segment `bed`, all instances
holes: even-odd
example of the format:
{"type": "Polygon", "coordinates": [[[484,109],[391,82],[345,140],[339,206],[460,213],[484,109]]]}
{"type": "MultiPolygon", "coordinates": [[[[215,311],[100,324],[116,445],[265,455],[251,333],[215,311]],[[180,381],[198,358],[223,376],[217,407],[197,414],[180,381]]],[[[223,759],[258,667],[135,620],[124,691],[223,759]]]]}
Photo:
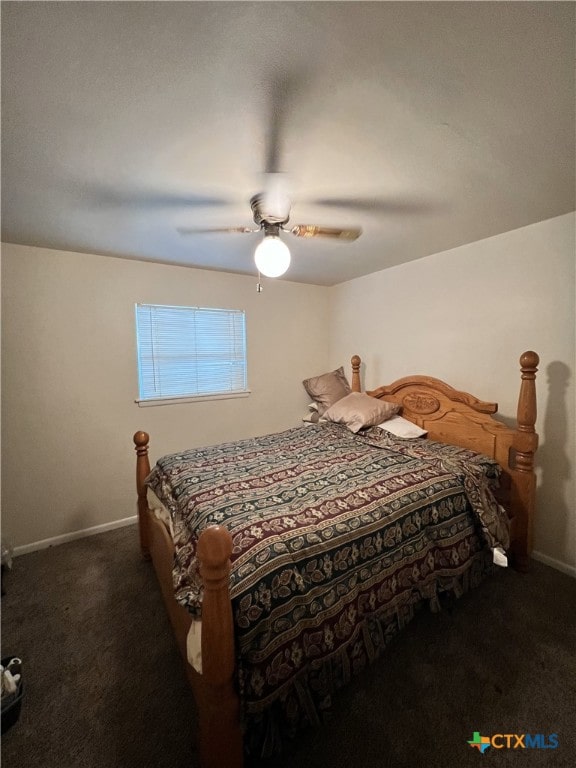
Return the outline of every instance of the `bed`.
{"type": "MultiPolygon", "coordinates": [[[[148,433],[135,433],[140,546],[144,556],[152,560],[197,705],[200,761],[203,768],[242,767],[245,754],[271,755],[285,737],[303,725],[319,722],[332,694],[377,657],[423,603],[436,607],[443,595],[459,595],[508,558],[521,571],[529,566],[535,505],[534,456],[537,448],[535,376],[539,359],[533,351],[520,357],[521,375],[517,422],[513,428],[494,418],[498,407],[428,376],[410,376],[364,394],[428,432],[426,439],[402,440],[374,426],[355,432],[334,421],[297,427],[281,433],[162,457],[150,472],[148,433]],[[162,519],[150,502],[150,488],[167,509],[171,520],[162,519]],[[191,659],[193,640],[201,637],[201,667],[191,659]]],[[[360,394],[360,357],[352,357],[351,391],[360,394]]]]}

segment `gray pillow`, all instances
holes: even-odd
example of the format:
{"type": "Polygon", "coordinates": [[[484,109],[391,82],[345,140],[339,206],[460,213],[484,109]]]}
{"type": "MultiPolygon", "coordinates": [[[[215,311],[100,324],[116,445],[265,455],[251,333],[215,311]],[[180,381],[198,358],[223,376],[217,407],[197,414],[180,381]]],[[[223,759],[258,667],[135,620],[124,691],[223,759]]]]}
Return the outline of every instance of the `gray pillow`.
{"type": "Polygon", "coordinates": [[[383,401],[366,394],[353,392],[335,402],[323,415],[322,419],[344,424],[355,434],[362,428],[379,425],[397,413],[400,407],[398,404],[383,401]]]}
{"type": "Polygon", "coordinates": [[[302,382],[304,387],[309,395],[318,405],[318,412],[321,415],[333,404],[345,396],[351,393],[351,389],[344,373],[343,366],[338,369],[315,377],[308,378],[302,382]]]}

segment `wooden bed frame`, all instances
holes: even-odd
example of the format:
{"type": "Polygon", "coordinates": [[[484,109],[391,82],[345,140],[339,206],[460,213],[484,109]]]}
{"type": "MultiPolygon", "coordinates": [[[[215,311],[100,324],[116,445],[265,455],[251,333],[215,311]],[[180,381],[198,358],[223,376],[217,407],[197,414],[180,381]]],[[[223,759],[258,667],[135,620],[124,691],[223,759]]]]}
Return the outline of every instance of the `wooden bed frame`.
{"type": "MultiPolygon", "coordinates": [[[[140,545],[143,556],[152,560],[197,705],[200,761],[202,768],[240,768],[243,764],[243,744],[239,716],[239,701],[234,685],[235,652],[232,607],[229,592],[230,556],[232,552],[232,539],[223,526],[208,527],[199,538],[197,552],[205,590],[202,607],[202,674],[198,674],[187,661],[186,640],[192,617],[174,598],[172,572],[174,548],[169,531],[148,507],[145,479],[150,472],[148,453],[149,435],[139,430],[134,436],[137,456],[137,486],[140,545]]],[[[374,397],[401,404],[403,416],[427,430],[428,438],[476,450],[497,460],[503,471],[499,499],[512,518],[510,557],[517,570],[527,570],[532,544],[536,482],[534,470],[534,458],[539,439],[535,431],[536,411],[535,377],[539,360],[537,353],[527,351],[520,358],[521,378],[516,427],[511,428],[491,417],[497,412],[497,404],[484,402],[437,379],[419,375],[406,377],[367,393],[374,397]]],[[[352,391],[360,391],[360,358],[352,357],[352,391]]]]}

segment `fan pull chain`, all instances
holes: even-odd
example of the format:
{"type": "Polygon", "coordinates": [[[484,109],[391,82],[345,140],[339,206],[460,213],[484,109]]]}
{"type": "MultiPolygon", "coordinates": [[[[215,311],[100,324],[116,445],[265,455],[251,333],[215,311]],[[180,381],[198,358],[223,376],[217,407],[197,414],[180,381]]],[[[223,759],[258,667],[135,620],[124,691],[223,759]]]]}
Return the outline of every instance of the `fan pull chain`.
{"type": "Polygon", "coordinates": [[[261,274],[259,270],[258,273],[258,280],[256,288],[257,292],[257,293],[261,293],[263,291],[263,287],[261,283],[261,274]]]}

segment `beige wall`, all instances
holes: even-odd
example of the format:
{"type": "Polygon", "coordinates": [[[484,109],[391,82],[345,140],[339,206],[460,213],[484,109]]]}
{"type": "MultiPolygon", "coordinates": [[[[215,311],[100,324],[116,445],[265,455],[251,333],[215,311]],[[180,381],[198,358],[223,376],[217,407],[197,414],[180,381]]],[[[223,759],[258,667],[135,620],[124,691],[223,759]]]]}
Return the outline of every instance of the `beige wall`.
{"type": "Polygon", "coordinates": [[[498,400],[503,418],[514,418],[519,385],[518,356],[532,348],[542,357],[538,379],[540,451],[536,549],[550,562],[576,571],[575,430],[575,273],[574,218],[570,214],[339,285],[331,289],[279,281],[267,281],[263,294],[255,293],[255,278],[12,245],[2,247],[2,445],[3,532],[17,547],[134,515],[132,432],[141,429],[151,432],[153,457],[170,451],[283,429],[298,424],[307,402],[300,380],[348,362],[353,353],[362,355],[364,384],[368,389],[415,371],[437,376],[484,399],[498,400]],[[250,398],[143,408],[134,404],[137,386],[133,312],[135,302],[239,307],[247,310],[250,398]]]}
{"type": "Polygon", "coordinates": [[[332,290],[331,302],[332,318],[331,368],[358,352],[364,360],[364,385],[370,389],[411,373],[425,373],[442,379],[483,399],[498,401],[502,417],[515,418],[520,379],[518,359],[523,350],[534,349],[541,359],[537,385],[539,412],[537,427],[541,439],[537,459],[539,478],[535,548],[548,561],[558,561],[576,575],[575,424],[575,254],[574,215],[566,215],[341,284],[332,290]]]}
{"type": "Polygon", "coordinates": [[[153,456],[181,449],[275,431],[299,424],[308,401],[300,380],[325,370],[328,356],[327,321],[329,289],[281,281],[266,281],[262,294],[256,293],[256,278],[237,275],[4,244],[2,262],[2,328],[3,534],[17,547],[135,515],[133,432],[141,428],[151,433],[153,456]],[[250,398],[140,408],[133,402],[138,393],[134,325],[134,304],[138,302],[228,307],[246,309],[250,398]]]}

